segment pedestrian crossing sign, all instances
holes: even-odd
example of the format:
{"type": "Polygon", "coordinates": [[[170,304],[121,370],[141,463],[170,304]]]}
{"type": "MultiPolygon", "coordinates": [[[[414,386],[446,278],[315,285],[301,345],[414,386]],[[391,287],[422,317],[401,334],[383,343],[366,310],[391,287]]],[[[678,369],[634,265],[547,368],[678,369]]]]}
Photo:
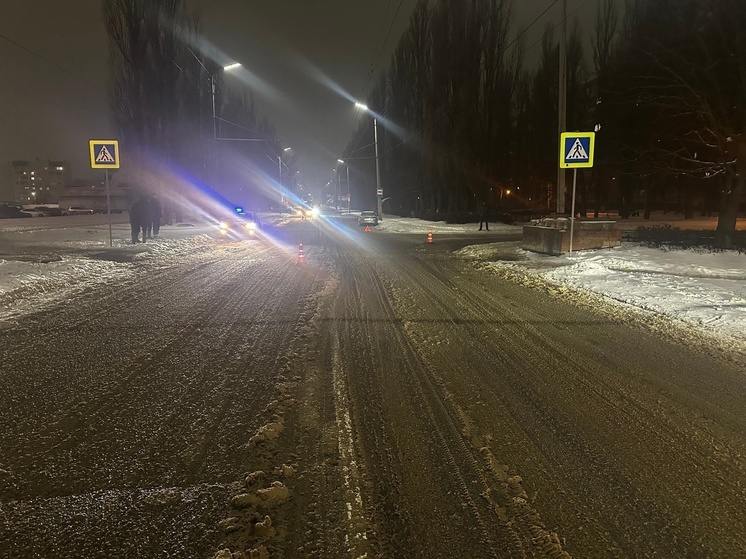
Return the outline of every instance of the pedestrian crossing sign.
{"type": "Polygon", "coordinates": [[[561,168],[588,168],[593,167],[594,158],[595,132],[573,132],[571,133],[562,133],[560,141],[560,154],[559,159],[561,168]]]}
{"type": "Polygon", "coordinates": [[[118,140],[90,140],[89,144],[91,167],[94,168],[119,169],[120,165],[118,140]]]}

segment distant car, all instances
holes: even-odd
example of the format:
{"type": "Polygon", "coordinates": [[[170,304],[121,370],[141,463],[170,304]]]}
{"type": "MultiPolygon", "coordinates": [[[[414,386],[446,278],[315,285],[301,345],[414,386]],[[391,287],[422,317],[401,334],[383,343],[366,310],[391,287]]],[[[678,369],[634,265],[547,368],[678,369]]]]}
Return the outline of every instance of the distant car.
{"type": "Polygon", "coordinates": [[[84,206],[70,206],[67,210],[68,215],[91,215],[95,212],[93,209],[82,207],[84,206]]]}
{"type": "Polygon", "coordinates": [[[53,207],[39,206],[32,209],[44,213],[44,215],[48,217],[63,216],[68,215],[68,211],[58,208],[60,207],[53,207]]]}
{"type": "Polygon", "coordinates": [[[376,212],[372,211],[362,211],[358,219],[358,225],[361,226],[371,226],[369,225],[378,226],[378,216],[376,212]]]}
{"type": "Polygon", "coordinates": [[[32,209],[23,209],[22,208],[21,213],[27,214],[30,217],[44,217],[47,215],[43,212],[38,210],[32,209]]]}
{"type": "Polygon", "coordinates": [[[32,216],[27,213],[24,213],[21,208],[15,205],[0,205],[0,219],[5,218],[29,218],[32,216]]]}

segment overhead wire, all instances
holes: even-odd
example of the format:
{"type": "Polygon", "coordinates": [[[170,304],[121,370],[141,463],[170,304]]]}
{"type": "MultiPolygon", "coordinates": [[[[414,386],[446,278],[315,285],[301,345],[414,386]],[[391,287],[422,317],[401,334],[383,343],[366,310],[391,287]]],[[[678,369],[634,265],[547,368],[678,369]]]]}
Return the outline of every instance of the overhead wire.
{"type": "MultiPolygon", "coordinates": [[[[564,18],[558,23],[551,28],[554,30],[558,27],[564,23],[569,19],[581,9],[591,2],[593,0],[586,0],[582,4],[572,11],[564,18]]],[[[538,44],[543,40],[543,36],[526,48],[521,52],[521,57],[532,48],[538,44]]]]}

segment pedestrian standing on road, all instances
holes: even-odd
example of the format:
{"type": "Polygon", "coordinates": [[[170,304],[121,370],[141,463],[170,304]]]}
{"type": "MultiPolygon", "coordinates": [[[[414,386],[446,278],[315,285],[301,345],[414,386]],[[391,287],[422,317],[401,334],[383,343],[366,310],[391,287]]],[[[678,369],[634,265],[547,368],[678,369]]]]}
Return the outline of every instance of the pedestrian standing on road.
{"type": "Polygon", "coordinates": [[[159,202],[154,196],[146,197],[147,205],[147,238],[151,238],[158,235],[160,227],[161,211],[159,202]]]}
{"type": "Polygon", "coordinates": [[[483,201],[480,208],[480,222],[479,231],[482,231],[483,223],[487,231],[489,231],[489,222],[488,224],[489,216],[489,208],[486,202],[487,201],[483,201]]]}
{"type": "Polygon", "coordinates": [[[139,235],[141,229],[142,231],[142,242],[145,243],[147,234],[147,225],[150,218],[149,215],[149,205],[146,197],[142,196],[131,205],[129,212],[129,217],[131,228],[132,243],[136,245],[139,241],[139,235]]]}
{"type": "Polygon", "coordinates": [[[158,198],[154,196],[151,198],[152,204],[152,209],[153,235],[158,238],[161,224],[162,214],[162,210],[160,202],[158,198]]]}

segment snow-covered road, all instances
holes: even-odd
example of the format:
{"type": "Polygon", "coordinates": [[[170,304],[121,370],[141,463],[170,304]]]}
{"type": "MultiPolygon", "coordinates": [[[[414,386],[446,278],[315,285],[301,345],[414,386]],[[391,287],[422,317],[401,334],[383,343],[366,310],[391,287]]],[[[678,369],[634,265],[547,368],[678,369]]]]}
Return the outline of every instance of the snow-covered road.
{"type": "MultiPolygon", "coordinates": [[[[510,258],[498,257],[492,266],[506,267],[541,276],[544,280],[597,294],[624,305],[629,305],[698,326],[705,332],[724,338],[746,347],[746,255],[734,253],[712,253],[693,251],[667,251],[626,244],[619,249],[576,253],[571,256],[553,257],[531,253],[516,248],[510,258]]],[[[131,279],[137,267],[145,262],[153,264],[161,257],[160,265],[177,255],[207,249],[214,229],[206,225],[195,227],[165,226],[159,239],[149,244],[133,246],[128,243],[129,227],[119,215],[114,228],[114,248],[109,249],[106,216],[80,216],[42,220],[7,220],[0,229],[0,321],[67,299],[78,292],[103,284],[131,279]]],[[[435,235],[476,233],[477,224],[453,224],[386,216],[374,231],[392,234],[426,234],[431,231],[435,235]]],[[[495,246],[480,244],[459,251],[462,256],[489,260],[495,251],[495,246]]],[[[521,226],[491,224],[490,232],[483,232],[485,242],[493,235],[520,234],[521,226]]],[[[281,225],[290,219],[286,216],[267,214],[262,219],[281,225]]]]}

